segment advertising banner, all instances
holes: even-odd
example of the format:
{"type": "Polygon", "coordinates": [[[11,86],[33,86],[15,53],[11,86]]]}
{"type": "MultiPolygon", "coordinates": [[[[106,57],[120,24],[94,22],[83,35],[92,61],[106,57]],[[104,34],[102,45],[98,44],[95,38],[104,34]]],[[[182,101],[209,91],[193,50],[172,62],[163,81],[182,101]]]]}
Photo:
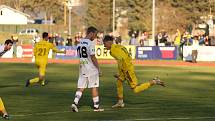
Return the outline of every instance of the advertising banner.
{"type": "MultiPolygon", "coordinates": [[[[110,51],[106,49],[103,45],[96,45],[96,51],[95,49],[96,57],[99,59],[114,59],[112,56],[111,58],[110,51]]],[[[131,54],[133,60],[134,58],[135,60],[136,53],[135,55],[136,51],[136,47],[134,46],[125,46],[129,53],[131,54]]]]}
{"type": "Polygon", "coordinates": [[[137,59],[150,60],[173,60],[177,59],[177,47],[167,47],[151,46],[138,47],[140,46],[136,47],[136,55],[137,59]]]}
{"type": "MultiPolygon", "coordinates": [[[[199,46],[197,52],[198,50],[197,61],[215,61],[215,46],[199,46]]],[[[183,49],[183,60],[186,61],[191,61],[192,59],[192,46],[184,46],[183,49]]]]}
{"type": "Polygon", "coordinates": [[[24,57],[32,58],[33,56],[33,46],[31,45],[20,45],[22,46],[17,46],[17,58],[26,58],[24,57]]]}
{"type": "Polygon", "coordinates": [[[57,59],[74,59],[78,58],[77,53],[76,46],[59,46],[57,47],[58,49],[64,51],[62,50],[66,50],[66,54],[61,53],[57,53],[55,57],[57,59]]]}

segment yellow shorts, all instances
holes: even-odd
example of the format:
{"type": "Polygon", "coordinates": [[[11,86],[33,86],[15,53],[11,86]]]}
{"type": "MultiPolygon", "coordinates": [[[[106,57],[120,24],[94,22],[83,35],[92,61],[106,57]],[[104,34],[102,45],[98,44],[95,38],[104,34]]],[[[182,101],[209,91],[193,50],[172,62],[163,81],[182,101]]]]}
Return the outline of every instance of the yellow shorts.
{"type": "Polygon", "coordinates": [[[47,63],[40,62],[36,62],[36,65],[39,70],[39,75],[45,76],[46,71],[46,67],[47,63]]]}
{"type": "Polygon", "coordinates": [[[119,73],[119,79],[123,81],[126,80],[127,80],[131,88],[135,88],[136,87],[138,82],[137,79],[136,75],[134,71],[134,68],[132,67],[126,70],[121,70],[119,73]]]}

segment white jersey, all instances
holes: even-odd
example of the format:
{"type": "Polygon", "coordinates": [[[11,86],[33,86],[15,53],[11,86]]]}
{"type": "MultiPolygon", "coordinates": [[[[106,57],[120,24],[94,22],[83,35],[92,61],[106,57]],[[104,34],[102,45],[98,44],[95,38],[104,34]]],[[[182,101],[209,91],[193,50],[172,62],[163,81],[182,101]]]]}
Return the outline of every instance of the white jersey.
{"type": "Polygon", "coordinates": [[[0,47],[0,57],[4,55],[7,51],[4,51],[5,46],[3,45],[1,46],[0,47]]]}
{"type": "Polygon", "coordinates": [[[95,43],[92,41],[88,39],[83,39],[85,38],[81,39],[79,44],[77,46],[77,50],[80,61],[80,69],[79,74],[80,76],[89,77],[89,76],[98,74],[98,70],[93,63],[91,59],[91,55],[95,55],[95,43]]]}

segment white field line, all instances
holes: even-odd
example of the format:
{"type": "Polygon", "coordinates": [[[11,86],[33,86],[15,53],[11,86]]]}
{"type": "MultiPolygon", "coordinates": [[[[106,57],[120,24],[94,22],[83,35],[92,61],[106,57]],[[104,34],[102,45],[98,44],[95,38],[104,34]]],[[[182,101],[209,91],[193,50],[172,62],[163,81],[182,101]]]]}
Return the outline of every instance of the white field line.
{"type": "MultiPolygon", "coordinates": [[[[156,118],[148,118],[132,119],[125,119],[129,121],[129,120],[142,121],[152,121],[167,120],[196,120],[200,119],[198,120],[203,119],[214,119],[215,121],[215,116],[213,117],[172,117],[156,118]]],[[[36,116],[48,115],[59,114],[68,113],[72,113],[74,112],[67,110],[69,111],[61,111],[45,112],[37,113],[21,114],[13,114],[10,116],[15,117],[21,117],[36,116]]],[[[109,108],[105,108],[104,107],[105,111],[112,112],[114,112],[118,110],[141,110],[144,108],[131,108],[115,109],[109,108]]],[[[83,110],[80,110],[79,113],[84,112],[93,112],[93,110],[87,109],[83,110]]]]}
{"type": "Polygon", "coordinates": [[[150,118],[138,119],[134,119],[132,120],[139,121],[158,121],[163,120],[161,121],[172,120],[193,120],[208,119],[215,119],[215,117],[174,117],[170,118],[169,116],[169,118],[167,117],[165,118],[150,118]]]}

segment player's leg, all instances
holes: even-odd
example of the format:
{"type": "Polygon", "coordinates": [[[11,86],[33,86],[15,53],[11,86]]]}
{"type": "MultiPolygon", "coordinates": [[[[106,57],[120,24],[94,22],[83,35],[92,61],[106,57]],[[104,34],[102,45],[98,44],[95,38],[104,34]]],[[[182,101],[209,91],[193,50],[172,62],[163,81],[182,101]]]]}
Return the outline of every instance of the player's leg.
{"type": "Polygon", "coordinates": [[[92,91],[93,105],[95,113],[96,112],[100,112],[105,110],[101,108],[100,107],[100,102],[99,97],[98,88],[97,87],[93,87],[92,90],[92,91]]]}
{"type": "Polygon", "coordinates": [[[137,93],[145,90],[149,88],[150,86],[151,88],[151,86],[150,82],[143,83],[139,85],[138,84],[137,78],[135,73],[132,67],[131,69],[130,69],[126,72],[126,76],[129,84],[131,88],[132,88],[135,93],[137,93]]]}
{"type": "Polygon", "coordinates": [[[6,110],[3,102],[0,96],[0,113],[1,113],[3,118],[8,119],[9,117],[9,116],[6,110]]]}
{"type": "Polygon", "coordinates": [[[135,73],[133,69],[132,68],[130,69],[126,72],[127,78],[131,88],[133,89],[134,93],[138,93],[143,91],[147,89],[156,84],[159,85],[160,85],[164,86],[164,82],[161,81],[157,78],[147,82],[139,84],[138,86],[138,83],[137,78],[135,73]]]}
{"type": "Polygon", "coordinates": [[[116,76],[115,76],[117,79],[117,95],[118,101],[114,106],[113,104],[112,108],[123,108],[125,104],[124,105],[123,96],[123,81],[125,80],[124,73],[121,71],[118,77],[116,76]]]}
{"type": "Polygon", "coordinates": [[[39,73],[39,81],[43,87],[44,85],[45,87],[45,80],[46,66],[48,64],[43,64],[40,66],[39,73]]]}
{"type": "Polygon", "coordinates": [[[78,112],[78,105],[80,100],[82,96],[82,94],[84,90],[87,86],[87,78],[82,76],[83,75],[79,75],[78,83],[77,86],[78,88],[75,94],[75,97],[73,102],[71,106],[71,110],[74,112],[78,112]]]}
{"type": "MultiPolygon", "coordinates": [[[[26,81],[26,85],[25,86],[27,87],[31,84],[38,83],[39,81],[39,77],[34,77],[36,78],[29,79],[26,81]]],[[[40,65],[37,63],[35,63],[38,70],[40,70],[40,65]]]]}
{"type": "Polygon", "coordinates": [[[79,102],[82,96],[82,94],[84,90],[84,88],[78,88],[75,94],[75,97],[73,102],[71,106],[71,110],[74,112],[78,112],[78,108],[79,102]]]}
{"type": "Polygon", "coordinates": [[[103,111],[105,110],[100,108],[99,94],[98,90],[99,84],[99,74],[95,74],[97,75],[93,75],[88,78],[89,84],[88,83],[88,88],[91,88],[92,94],[93,103],[94,111],[97,112],[103,111]]]}
{"type": "Polygon", "coordinates": [[[42,82],[40,83],[42,84],[40,85],[45,86],[45,78],[46,68],[46,64],[38,64],[37,67],[39,71],[39,77],[36,77],[27,81],[26,83],[26,87],[30,85],[31,84],[42,82]]]}

